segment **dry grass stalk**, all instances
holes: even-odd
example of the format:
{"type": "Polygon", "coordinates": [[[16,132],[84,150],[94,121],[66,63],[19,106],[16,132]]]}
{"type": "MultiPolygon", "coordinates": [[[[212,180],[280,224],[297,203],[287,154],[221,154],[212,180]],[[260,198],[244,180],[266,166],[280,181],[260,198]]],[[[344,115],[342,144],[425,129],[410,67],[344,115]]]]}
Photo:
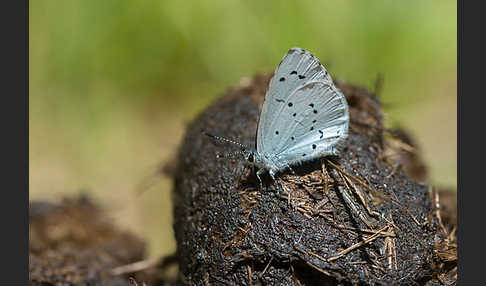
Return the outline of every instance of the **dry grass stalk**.
{"type": "Polygon", "coordinates": [[[116,276],[117,275],[122,275],[124,274],[138,272],[150,268],[154,267],[160,262],[160,258],[154,258],[152,259],[148,259],[128,264],[116,267],[111,270],[111,274],[116,276]]]}
{"type": "Polygon", "coordinates": [[[370,208],[364,196],[361,191],[357,188],[347,176],[344,176],[341,174],[342,177],[344,177],[345,181],[347,181],[349,185],[353,188],[355,192],[358,196],[365,207],[369,214],[376,217],[380,217],[380,214],[370,208]]]}
{"type": "Polygon", "coordinates": [[[386,201],[390,200],[389,199],[386,195],[373,189],[369,185],[365,183],[360,179],[348,173],[343,170],[338,166],[332,162],[328,160],[326,161],[340,173],[345,176],[352,179],[365,188],[372,194],[386,201]]]}
{"type": "Polygon", "coordinates": [[[326,259],[327,262],[330,262],[340,258],[341,257],[354,250],[373,241],[382,235],[382,232],[390,226],[386,224],[386,226],[382,228],[376,233],[372,235],[364,240],[357,243],[338,253],[338,254],[326,259]]]}
{"type": "MultiPolygon", "coordinates": [[[[397,270],[397,257],[396,244],[396,240],[394,230],[394,228],[390,226],[389,228],[389,232],[393,233],[393,237],[390,236],[385,238],[384,246],[385,250],[384,252],[388,262],[388,269],[391,270],[397,270]]],[[[393,218],[391,214],[390,215],[390,219],[393,223],[393,218]]]]}
{"type": "Polygon", "coordinates": [[[247,266],[248,276],[249,284],[250,286],[253,285],[252,278],[252,271],[250,266],[248,264],[247,266]]]}

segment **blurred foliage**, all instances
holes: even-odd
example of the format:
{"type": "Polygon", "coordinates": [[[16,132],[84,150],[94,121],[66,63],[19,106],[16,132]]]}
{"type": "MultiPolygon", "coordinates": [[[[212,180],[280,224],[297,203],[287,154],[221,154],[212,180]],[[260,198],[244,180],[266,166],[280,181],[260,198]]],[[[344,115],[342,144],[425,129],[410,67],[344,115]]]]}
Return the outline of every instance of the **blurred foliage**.
{"type": "MultiPolygon", "coordinates": [[[[214,0],[210,1],[150,1],[106,0],[60,1],[30,1],[30,198],[64,194],[69,189],[86,187],[105,199],[129,198],[135,181],[147,173],[150,166],[169,159],[183,133],[184,124],[232,85],[236,85],[241,78],[263,71],[273,70],[290,47],[297,46],[310,50],[329,69],[332,76],[373,89],[378,74],[385,75],[381,96],[392,125],[399,123],[416,134],[431,170],[431,182],[456,188],[456,88],[457,14],[456,1],[350,1],[255,1],[214,0]]],[[[152,205],[151,211],[162,207],[165,221],[170,229],[170,196],[157,197],[157,191],[151,191],[150,198],[138,200],[152,205]],[[153,201],[166,200],[161,205],[153,201]]],[[[142,214],[132,223],[138,225],[142,219],[157,228],[157,219],[142,214]]],[[[171,183],[165,182],[161,188],[167,193],[171,183]]],[[[168,250],[161,244],[156,249],[168,250]]],[[[120,199],[119,204],[127,203],[120,199]]]]}

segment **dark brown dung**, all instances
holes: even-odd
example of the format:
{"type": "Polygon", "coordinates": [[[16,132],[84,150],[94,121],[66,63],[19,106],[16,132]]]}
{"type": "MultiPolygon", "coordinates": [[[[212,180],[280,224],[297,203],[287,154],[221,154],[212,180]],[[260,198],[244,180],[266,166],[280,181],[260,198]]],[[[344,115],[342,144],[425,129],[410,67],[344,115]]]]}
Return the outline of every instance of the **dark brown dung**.
{"type": "Polygon", "coordinates": [[[365,89],[338,81],[336,85],[344,94],[350,107],[350,135],[337,147],[341,155],[294,167],[295,173],[287,172],[280,174],[275,182],[265,176],[263,190],[259,186],[254,171],[241,156],[216,157],[241,150],[236,146],[216,141],[204,134],[206,132],[233,139],[249,146],[254,147],[259,112],[271,74],[263,74],[243,82],[239,87],[229,90],[189,125],[178,155],[173,196],[174,206],[174,226],[177,242],[177,254],[180,270],[178,284],[184,285],[432,285],[446,265],[437,250],[447,248],[447,231],[442,225],[431,187],[417,183],[425,177],[423,164],[412,165],[407,159],[419,160],[413,157],[415,149],[394,132],[383,127],[381,105],[378,98],[365,89]]]}

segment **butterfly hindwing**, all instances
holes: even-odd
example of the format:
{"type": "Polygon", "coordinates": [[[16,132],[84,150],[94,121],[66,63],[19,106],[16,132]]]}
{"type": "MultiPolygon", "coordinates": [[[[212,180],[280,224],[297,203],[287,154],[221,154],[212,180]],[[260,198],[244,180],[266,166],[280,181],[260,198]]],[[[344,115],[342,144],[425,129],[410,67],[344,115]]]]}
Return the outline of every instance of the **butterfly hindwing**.
{"type": "Polygon", "coordinates": [[[349,124],[349,115],[348,106],[343,94],[331,83],[314,81],[296,89],[288,98],[286,102],[287,108],[281,111],[274,119],[275,124],[271,126],[280,132],[270,141],[272,146],[272,153],[276,155],[279,161],[284,161],[291,165],[296,162],[309,160],[315,158],[331,154],[334,146],[338,141],[343,139],[347,136],[349,124]]]}

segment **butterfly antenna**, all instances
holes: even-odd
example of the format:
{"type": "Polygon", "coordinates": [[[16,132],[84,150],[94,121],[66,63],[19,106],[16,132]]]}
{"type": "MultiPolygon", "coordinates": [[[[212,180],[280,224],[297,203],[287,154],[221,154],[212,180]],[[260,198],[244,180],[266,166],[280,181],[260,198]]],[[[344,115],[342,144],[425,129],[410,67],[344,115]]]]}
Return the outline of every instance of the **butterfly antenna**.
{"type": "MultiPolygon", "coordinates": [[[[214,139],[225,142],[230,143],[236,145],[240,147],[245,151],[249,149],[248,147],[238,142],[222,137],[205,132],[204,133],[204,134],[214,139]]],[[[243,154],[245,153],[241,151],[240,152],[236,152],[234,153],[239,153],[243,154]]]]}
{"type": "Polygon", "coordinates": [[[235,152],[229,153],[221,155],[219,155],[215,156],[219,159],[220,158],[235,158],[239,155],[245,156],[246,154],[245,152],[241,151],[237,151],[235,152]]]}

